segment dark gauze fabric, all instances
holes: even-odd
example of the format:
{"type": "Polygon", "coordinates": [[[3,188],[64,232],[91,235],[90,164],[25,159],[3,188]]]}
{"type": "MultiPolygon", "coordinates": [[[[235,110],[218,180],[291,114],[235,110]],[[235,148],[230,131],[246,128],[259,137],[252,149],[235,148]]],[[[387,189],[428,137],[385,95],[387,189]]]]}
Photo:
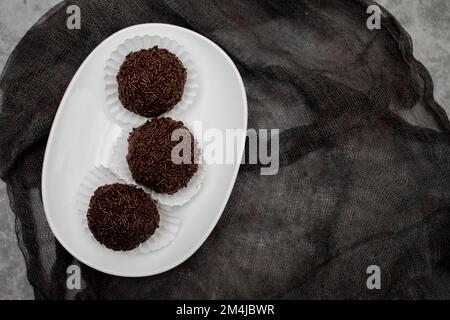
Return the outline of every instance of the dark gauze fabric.
{"type": "Polygon", "coordinates": [[[33,285],[36,299],[61,298],[368,298],[450,298],[450,124],[444,111],[433,99],[433,85],[427,70],[413,58],[410,38],[393,17],[383,9],[380,31],[366,28],[368,0],[215,1],[109,0],[99,1],[71,1],[56,6],[34,25],[14,50],[1,76],[0,150],[0,177],[7,182],[11,205],[16,217],[18,242],[26,260],[29,281],[33,285]],[[218,224],[203,246],[183,264],[160,275],[136,279],[121,278],[100,273],[74,260],[54,238],[45,219],[40,192],[42,162],[48,134],[61,99],[72,77],[84,59],[106,37],[125,27],[148,22],[170,23],[197,31],[220,45],[234,60],[245,82],[249,105],[249,128],[280,128],[281,167],[277,175],[263,177],[255,166],[242,166],[229,202],[218,224]],[[65,269],[72,264],[81,265],[82,290],[67,290],[65,269]],[[81,7],[81,30],[68,30],[66,7],[72,3],[81,7]],[[381,290],[368,290],[366,268],[373,264],[381,268],[381,290]]]}

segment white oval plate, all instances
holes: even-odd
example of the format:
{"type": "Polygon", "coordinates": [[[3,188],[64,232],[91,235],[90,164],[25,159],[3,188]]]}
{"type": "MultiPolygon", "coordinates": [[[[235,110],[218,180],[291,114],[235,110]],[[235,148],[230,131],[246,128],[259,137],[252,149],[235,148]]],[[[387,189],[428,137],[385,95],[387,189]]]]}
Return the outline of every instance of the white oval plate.
{"type": "MultiPolygon", "coordinates": [[[[110,119],[105,109],[106,105],[104,85],[104,68],[106,60],[115,48],[126,39],[136,36],[157,35],[173,39],[186,47],[195,63],[200,83],[199,91],[193,104],[188,110],[177,115],[178,119],[192,123],[200,120],[204,131],[211,128],[219,129],[224,136],[227,129],[247,129],[247,102],[243,82],[235,65],[222,49],[205,37],[187,29],[167,24],[141,24],[124,29],[112,35],[95,48],[82,64],[71,81],[61,102],[50,133],[45,154],[42,175],[42,197],[47,220],[55,236],[64,248],[80,261],[93,268],[109,274],[132,277],[154,275],[175,267],[190,257],[204,242],[220,218],[232,190],[239,168],[239,162],[232,164],[208,164],[208,171],[201,190],[189,203],[177,209],[182,220],[182,227],[176,239],[167,247],[158,251],[140,255],[128,255],[94,245],[84,231],[75,206],[75,196],[82,178],[95,166],[109,166],[114,144],[122,129],[119,125],[110,119]]],[[[241,136],[237,144],[237,159],[241,159],[245,143],[245,136],[241,136]]]]}

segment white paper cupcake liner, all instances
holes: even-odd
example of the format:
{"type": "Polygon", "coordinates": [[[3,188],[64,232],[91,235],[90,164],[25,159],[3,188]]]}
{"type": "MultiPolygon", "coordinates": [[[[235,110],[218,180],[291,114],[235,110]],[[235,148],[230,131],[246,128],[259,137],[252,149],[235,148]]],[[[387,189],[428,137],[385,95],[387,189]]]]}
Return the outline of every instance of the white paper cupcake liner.
{"type": "MultiPolygon", "coordinates": [[[[191,179],[186,187],[183,188],[171,195],[167,194],[158,193],[148,188],[137,183],[133,178],[126,159],[128,152],[128,137],[132,130],[133,129],[123,129],[113,148],[112,157],[110,165],[111,170],[128,183],[136,184],[143,188],[147,192],[151,194],[153,199],[162,207],[166,209],[171,215],[170,211],[185,204],[193,198],[199,191],[204,180],[206,172],[206,166],[204,161],[198,164],[198,169],[195,175],[191,179]]],[[[201,147],[197,144],[196,150],[199,152],[198,159],[202,158],[201,147]]],[[[194,132],[187,126],[193,135],[194,132]]],[[[197,141],[194,135],[194,139],[197,141]]]]}
{"type": "MultiPolygon", "coordinates": [[[[127,183],[127,182],[119,178],[107,168],[100,166],[93,169],[84,177],[76,195],[76,208],[80,215],[83,227],[87,235],[97,244],[105,248],[107,248],[96,240],[88,227],[87,214],[90,200],[96,189],[101,186],[116,183],[127,183]]],[[[133,250],[119,252],[126,254],[135,254],[152,252],[163,248],[169,245],[176,237],[181,227],[181,219],[174,217],[168,215],[165,209],[158,206],[158,210],[160,215],[160,223],[154,234],[149,239],[133,250]]]]}
{"type": "Polygon", "coordinates": [[[150,119],[129,111],[125,109],[119,99],[118,88],[116,77],[125,58],[129,53],[143,49],[148,49],[157,46],[168,50],[180,59],[187,71],[187,77],[181,101],[176,104],[173,109],[163,115],[172,117],[187,109],[193,102],[198,90],[199,85],[198,78],[198,73],[190,56],[183,46],[179,45],[177,42],[166,37],[152,36],[147,35],[145,36],[137,36],[127,39],[115,49],[107,60],[104,72],[106,99],[106,109],[111,118],[120,124],[127,125],[139,125],[150,119]]]}

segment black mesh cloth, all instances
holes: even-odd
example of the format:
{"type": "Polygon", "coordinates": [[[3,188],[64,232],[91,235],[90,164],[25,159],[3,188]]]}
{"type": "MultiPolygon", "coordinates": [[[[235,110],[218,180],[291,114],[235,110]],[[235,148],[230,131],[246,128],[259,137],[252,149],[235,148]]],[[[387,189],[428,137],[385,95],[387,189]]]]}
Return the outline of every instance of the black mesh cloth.
{"type": "Polygon", "coordinates": [[[410,38],[393,17],[383,9],[380,31],[366,28],[368,0],[222,1],[105,1],[71,1],[56,6],[34,25],[15,48],[1,76],[0,153],[0,177],[6,181],[12,208],[16,216],[16,231],[36,299],[79,298],[142,298],[146,299],[191,298],[450,298],[450,124],[444,111],[433,99],[433,85],[427,70],[413,58],[410,38]],[[133,279],[110,276],[87,267],[74,260],[53,237],[45,218],[40,193],[42,160],[50,128],[62,96],[76,70],[91,51],[106,37],[127,26],[149,22],[171,23],[197,31],[220,45],[234,60],[244,80],[249,102],[249,128],[280,128],[281,167],[277,175],[261,176],[256,166],[242,166],[229,202],[218,224],[203,246],[189,259],[178,267],[157,276],[133,279]],[[72,264],[81,264],[83,290],[67,290],[65,269],[72,264]],[[81,9],[81,30],[67,30],[66,6],[76,3],[81,9]],[[368,290],[366,268],[373,263],[381,268],[381,290],[368,290]]]}

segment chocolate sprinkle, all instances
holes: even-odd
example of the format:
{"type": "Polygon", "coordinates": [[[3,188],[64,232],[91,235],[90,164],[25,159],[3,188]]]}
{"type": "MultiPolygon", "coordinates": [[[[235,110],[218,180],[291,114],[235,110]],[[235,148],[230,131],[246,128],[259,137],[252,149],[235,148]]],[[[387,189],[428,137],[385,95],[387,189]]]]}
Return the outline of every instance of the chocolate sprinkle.
{"type": "Polygon", "coordinates": [[[148,239],[155,231],[159,226],[160,219],[157,207],[151,197],[141,189],[131,185],[115,183],[116,184],[106,185],[97,188],[90,200],[89,207],[87,214],[88,226],[95,238],[101,243],[112,250],[119,251],[127,251],[135,248],[148,239]]]}
{"type": "Polygon", "coordinates": [[[145,49],[135,52],[129,53],[121,66],[117,76],[119,96],[119,98],[124,107],[130,111],[146,117],[156,117],[170,110],[180,101],[182,97],[187,76],[187,72],[182,63],[174,54],[165,49],[160,49],[156,46],[150,49],[145,49]]]}
{"type": "Polygon", "coordinates": [[[191,159],[190,163],[185,163],[177,164],[172,161],[171,156],[172,150],[182,139],[172,141],[172,132],[177,129],[184,129],[188,130],[181,121],[177,121],[170,118],[156,118],[134,129],[130,134],[128,141],[128,154],[126,158],[129,166],[130,171],[135,181],[159,193],[173,194],[183,187],[186,187],[191,178],[198,171],[198,165],[194,162],[195,145],[192,133],[189,132],[191,139],[191,159]]]}

